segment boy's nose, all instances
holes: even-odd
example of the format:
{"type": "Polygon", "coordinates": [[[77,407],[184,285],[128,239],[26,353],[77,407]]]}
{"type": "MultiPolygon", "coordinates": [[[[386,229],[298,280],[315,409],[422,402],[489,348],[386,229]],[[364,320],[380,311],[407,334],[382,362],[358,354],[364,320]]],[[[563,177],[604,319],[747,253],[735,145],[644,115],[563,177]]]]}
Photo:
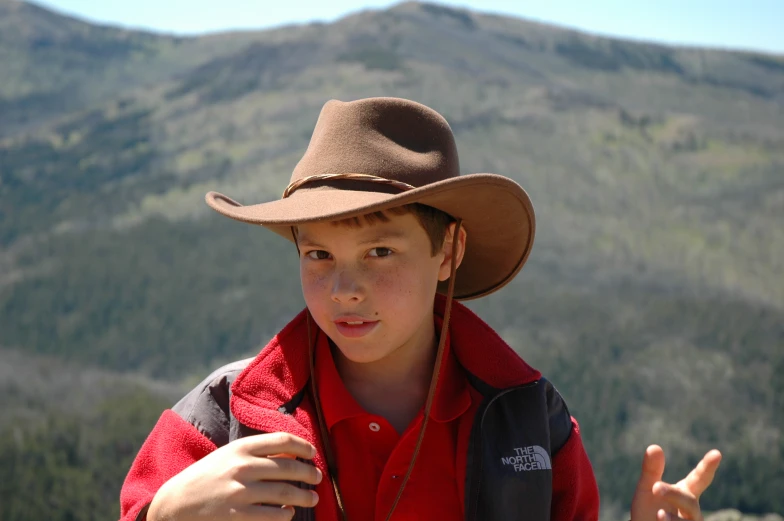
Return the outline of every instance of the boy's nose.
{"type": "Polygon", "coordinates": [[[341,303],[361,301],[363,293],[359,282],[356,277],[344,270],[336,274],[334,280],[331,295],[333,301],[341,303]]]}

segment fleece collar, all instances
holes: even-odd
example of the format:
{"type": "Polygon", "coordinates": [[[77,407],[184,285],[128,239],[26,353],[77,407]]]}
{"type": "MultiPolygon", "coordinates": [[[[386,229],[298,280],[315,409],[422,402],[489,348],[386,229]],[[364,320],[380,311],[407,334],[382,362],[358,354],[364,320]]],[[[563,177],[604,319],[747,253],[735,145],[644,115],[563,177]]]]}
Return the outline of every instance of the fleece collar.
{"type": "MultiPolygon", "coordinates": [[[[298,408],[291,414],[284,414],[279,408],[293,399],[308,383],[310,372],[308,356],[308,338],[305,309],[280,331],[237,378],[231,386],[231,411],[240,422],[254,429],[265,432],[287,431],[316,444],[314,433],[318,430],[314,416],[307,406],[298,408]]],[[[459,302],[453,302],[450,323],[450,345],[453,355],[466,371],[490,386],[501,389],[522,385],[538,380],[542,375],[520,358],[500,337],[492,328],[459,302]]],[[[438,294],[434,304],[434,315],[438,318],[443,318],[445,299],[438,294]]],[[[311,323],[314,336],[318,327],[311,323]]],[[[316,464],[323,463],[317,457],[316,464]]],[[[319,336],[326,336],[322,332],[318,331],[319,336]]]]}

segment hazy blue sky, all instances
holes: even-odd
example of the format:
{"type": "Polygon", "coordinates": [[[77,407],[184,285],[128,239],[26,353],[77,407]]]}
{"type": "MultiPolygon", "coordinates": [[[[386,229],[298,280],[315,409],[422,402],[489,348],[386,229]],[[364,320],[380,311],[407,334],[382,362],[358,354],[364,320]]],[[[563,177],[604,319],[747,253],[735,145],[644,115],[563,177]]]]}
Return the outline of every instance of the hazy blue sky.
{"type": "MultiPolygon", "coordinates": [[[[438,2],[478,10],[512,15],[582,29],[590,32],[646,40],[727,48],[755,49],[784,54],[784,0],[473,0],[438,2]]],[[[397,3],[386,0],[272,0],[45,0],[38,3],[91,20],[184,34],[189,34],[240,29],[255,29],[314,20],[331,21],[348,13],[367,8],[381,8],[397,3]]]]}

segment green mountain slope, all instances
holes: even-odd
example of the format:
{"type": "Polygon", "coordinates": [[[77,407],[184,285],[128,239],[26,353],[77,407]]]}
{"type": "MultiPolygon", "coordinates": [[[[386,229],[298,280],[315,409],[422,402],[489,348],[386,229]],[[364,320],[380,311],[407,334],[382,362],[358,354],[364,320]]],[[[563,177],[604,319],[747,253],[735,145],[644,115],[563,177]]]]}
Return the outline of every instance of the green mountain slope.
{"type": "Polygon", "coordinates": [[[118,489],[139,447],[161,410],[183,392],[178,387],[137,377],[64,364],[60,360],[0,350],[0,407],[3,413],[0,423],[0,519],[28,520],[39,519],[117,519],[118,489]]]}
{"type": "Polygon", "coordinates": [[[537,240],[528,267],[502,292],[470,305],[559,387],[579,420],[607,504],[628,502],[642,449],[650,442],[662,443],[669,455],[668,478],[678,476],[706,449],[718,445],[725,453],[724,467],[705,501],[709,508],[732,507],[751,512],[784,511],[784,422],[784,142],[784,58],[775,56],[668,47],[599,38],[526,21],[414,3],[360,13],[333,23],[186,39],[101,28],[59,17],[54,33],[42,29],[53,14],[31,6],[0,0],[0,27],[18,27],[17,33],[0,30],[0,64],[12,73],[0,78],[0,91],[16,116],[0,121],[0,345],[15,353],[43,355],[75,364],[180,379],[198,378],[214,365],[254,352],[302,306],[292,245],[257,228],[230,222],[206,210],[203,194],[215,188],[245,203],[278,198],[307,142],[324,101],[386,94],[417,99],[444,113],[455,131],[464,172],[497,172],[517,179],[530,193],[537,211],[537,240]],[[79,104],[52,108],[34,98],[39,94],[60,101],[66,84],[82,93],[79,104]],[[39,49],[23,36],[37,28],[60,43],[39,49]],[[77,55],[102,66],[79,68],[77,55]]]}
{"type": "Polygon", "coordinates": [[[177,37],[94,25],[47,10],[34,4],[13,0],[0,0],[0,62],[3,66],[3,75],[0,81],[0,111],[3,115],[3,123],[0,127],[0,137],[21,130],[25,130],[72,111],[86,108],[102,100],[117,99],[119,93],[136,87],[149,86],[178,74],[224,53],[229,53],[247,44],[243,35],[233,35],[230,39],[220,35],[196,39],[177,37]]]}

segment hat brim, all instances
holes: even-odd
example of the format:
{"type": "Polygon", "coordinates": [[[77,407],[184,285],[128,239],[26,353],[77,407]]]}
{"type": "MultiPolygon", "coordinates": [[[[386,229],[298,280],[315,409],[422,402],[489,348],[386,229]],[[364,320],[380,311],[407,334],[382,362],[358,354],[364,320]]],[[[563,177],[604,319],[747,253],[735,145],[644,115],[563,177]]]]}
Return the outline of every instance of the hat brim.
{"type": "MultiPolygon", "coordinates": [[[[220,193],[210,191],[205,197],[207,204],[220,214],[239,221],[264,226],[293,242],[291,227],[301,224],[345,219],[412,203],[419,203],[436,208],[462,220],[468,236],[465,255],[456,275],[454,298],[462,300],[478,298],[498,290],[512,280],[525,263],[530,253],[535,233],[535,217],[530,198],[520,185],[508,178],[493,174],[469,174],[448,179],[400,193],[386,193],[378,191],[336,189],[327,187],[297,190],[287,198],[264,203],[245,206],[220,193]]],[[[439,285],[439,292],[446,293],[446,282],[439,285]]]]}

